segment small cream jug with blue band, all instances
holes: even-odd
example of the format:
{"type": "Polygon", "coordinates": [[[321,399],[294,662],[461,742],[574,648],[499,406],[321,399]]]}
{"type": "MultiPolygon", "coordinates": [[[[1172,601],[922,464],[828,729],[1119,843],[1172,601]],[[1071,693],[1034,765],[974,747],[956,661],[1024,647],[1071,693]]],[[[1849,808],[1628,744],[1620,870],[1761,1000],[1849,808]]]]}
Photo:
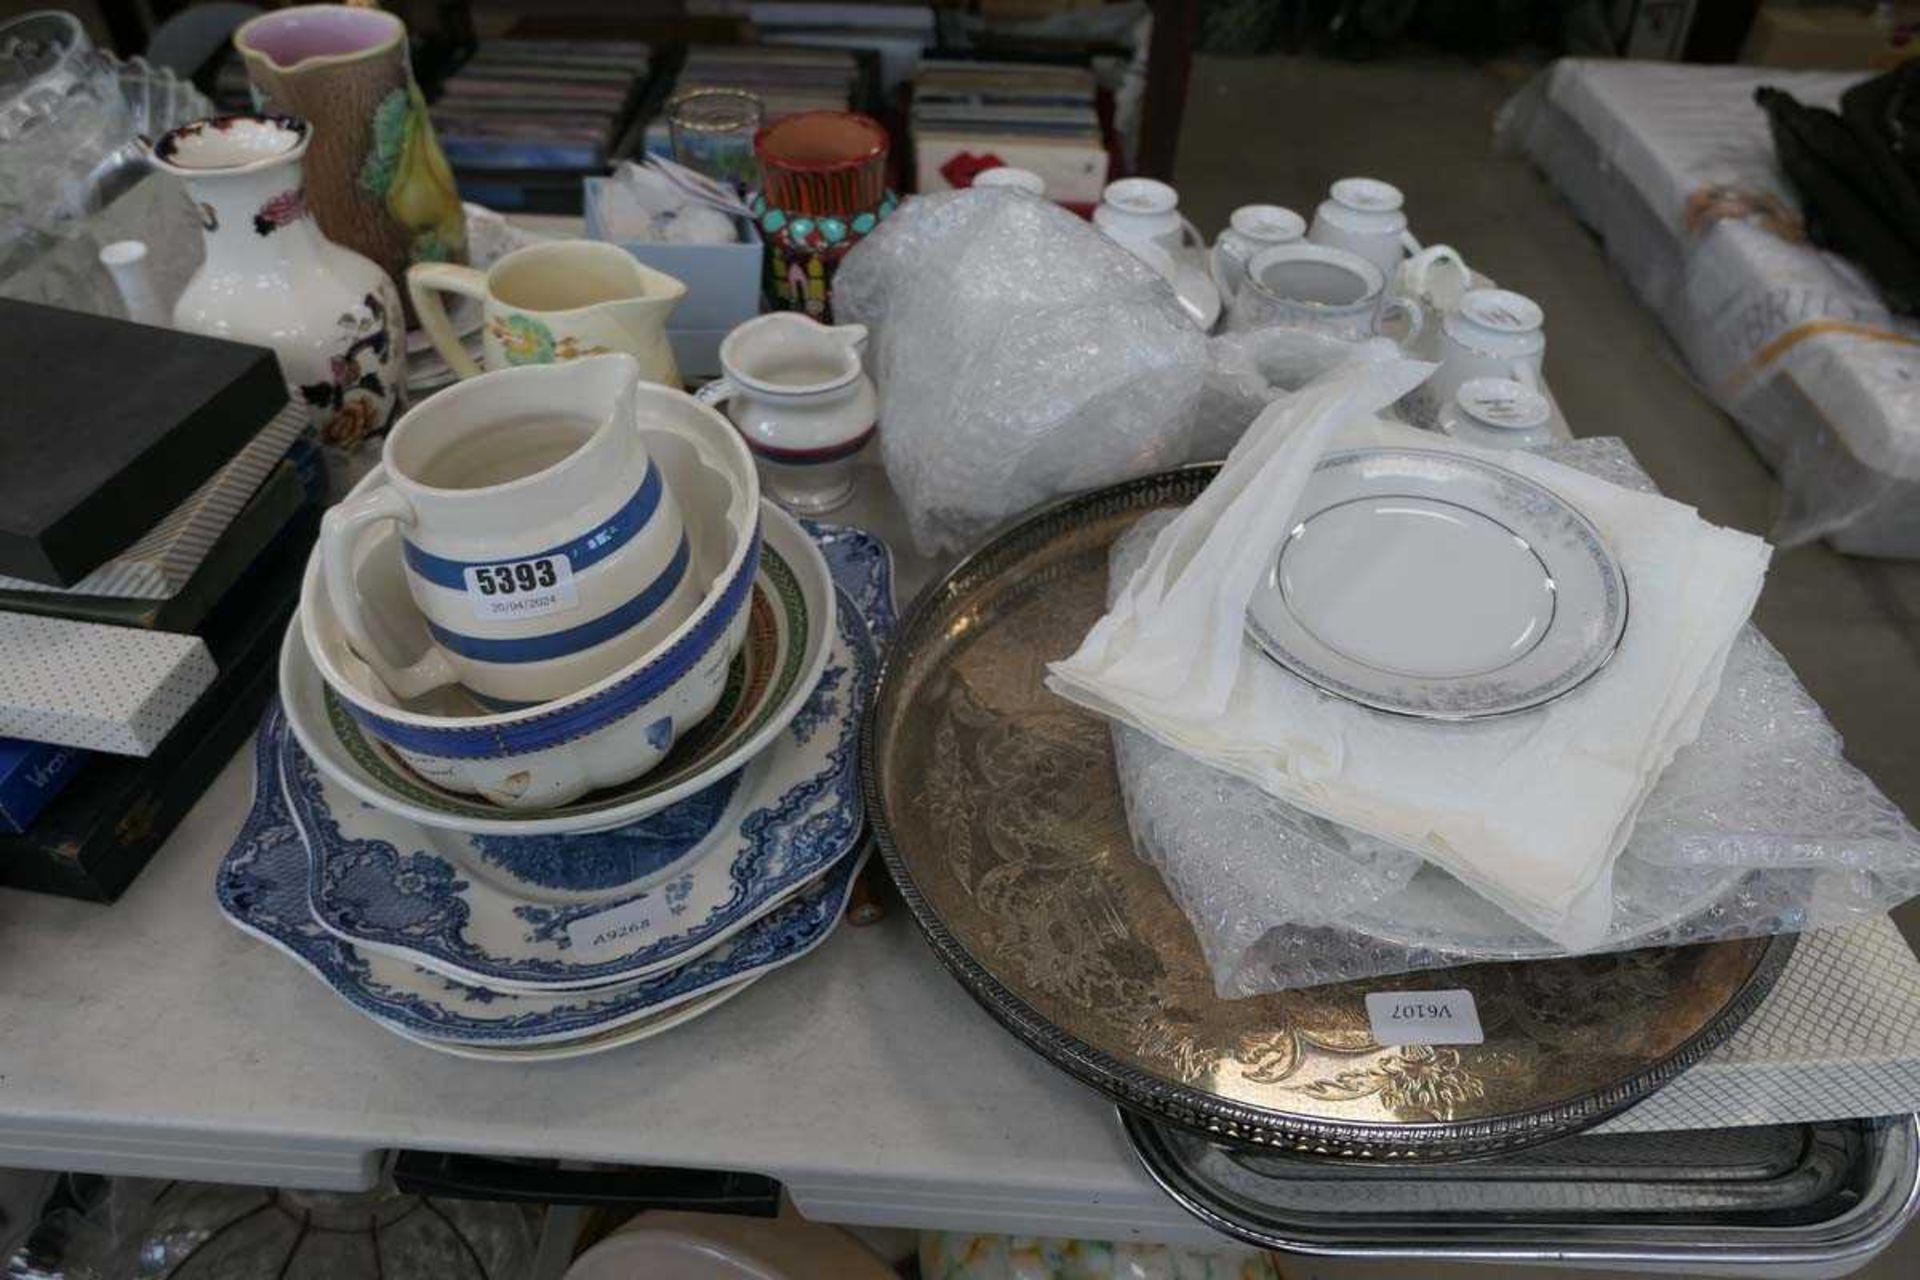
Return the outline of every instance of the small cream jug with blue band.
{"type": "Polygon", "coordinates": [[[692,614],[702,596],[680,510],[644,446],[635,421],[634,388],[641,369],[630,355],[606,355],[484,374],[449,388],[407,413],[387,436],[383,456],[386,483],[327,512],[321,531],[322,568],[331,603],[352,647],[399,700],[457,682],[495,711],[563,698],[614,674],[652,650],[692,614]],[[386,629],[365,614],[353,574],[366,525],[396,520],[408,585],[434,642],[423,657],[405,667],[391,662],[376,636],[386,629]]]}

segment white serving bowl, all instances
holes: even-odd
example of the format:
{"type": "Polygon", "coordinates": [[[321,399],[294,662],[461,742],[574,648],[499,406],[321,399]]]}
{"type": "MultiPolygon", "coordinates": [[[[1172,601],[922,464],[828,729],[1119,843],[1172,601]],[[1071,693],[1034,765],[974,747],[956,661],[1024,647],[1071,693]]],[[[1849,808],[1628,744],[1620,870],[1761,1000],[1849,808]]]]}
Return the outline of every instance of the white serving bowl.
{"type": "MultiPolygon", "coordinates": [[[[656,647],[620,670],[574,694],[529,708],[489,713],[464,691],[450,686],[407,701],[397,698],[351,648],[330,604],[317,554],[309,560],[298,620],[306,648],[326,683],[368,735],[379,740],[424,779],[448,791],[473,794],[508,810],[543,810],[636,778],[661,761],[681,733],[712,711],[722,695],[730,663],[742,643],[761,544],[759,485],[750,453],[724,417],[677,390],[641,382],[637,396],[638,429],[683,513],[697,576],[708,584],[696,610],[656,647]]],[[[407,591],[397,529],[387,525],[370,528],[354,549],[353,574],[370,630],[396,666],[418,659],[429,643],[425,622],[407,591]]],[[[353,491],[357,496],[387,484],[384,468],[375,468],[353,491]]]]}

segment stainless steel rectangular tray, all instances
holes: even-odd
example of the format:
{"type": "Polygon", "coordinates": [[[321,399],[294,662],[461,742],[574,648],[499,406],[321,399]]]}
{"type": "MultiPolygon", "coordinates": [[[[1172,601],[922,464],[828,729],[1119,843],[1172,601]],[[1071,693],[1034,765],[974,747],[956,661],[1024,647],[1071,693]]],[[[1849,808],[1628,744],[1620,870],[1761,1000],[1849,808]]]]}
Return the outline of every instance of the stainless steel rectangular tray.
{"type": "Polygon", "coordinates": [[[1858,1267],[1892,1240],[1920,1209],[1920,1117],[1908,1116],[1698,1132],[1572,1136],[1532,1150],[1443,1166],[1331,1165],[1258,1148],[1217,1144],[1189,1131],[1122,1111],[1122,1125],[1147,1171],[1178,1203],[1219,1231],[1266,1249],[1321,1256],[1466,1262],[1559,1262],[1592,1266],[1683,1269],[1687,1274],[1838,1276],[1858,1267]]]}

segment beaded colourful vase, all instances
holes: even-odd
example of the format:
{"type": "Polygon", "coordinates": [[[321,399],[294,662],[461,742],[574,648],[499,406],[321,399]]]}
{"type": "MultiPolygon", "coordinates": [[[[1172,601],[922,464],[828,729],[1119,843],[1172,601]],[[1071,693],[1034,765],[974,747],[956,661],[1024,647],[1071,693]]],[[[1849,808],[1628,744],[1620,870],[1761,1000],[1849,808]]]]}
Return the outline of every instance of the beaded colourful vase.
{"type": "Polygon", "coordinates": [[[898,205],[898,196],[887,190],[875,207],[847,216],[833,215],[815,216],[769,205],[764,195],[756,193],[748,203],[766,246],[766,291],[770,304],[777,309],[801,311],[824,322],[831,322],[830,294],[832,275],[847,252],[877,226],[898,205]]]}

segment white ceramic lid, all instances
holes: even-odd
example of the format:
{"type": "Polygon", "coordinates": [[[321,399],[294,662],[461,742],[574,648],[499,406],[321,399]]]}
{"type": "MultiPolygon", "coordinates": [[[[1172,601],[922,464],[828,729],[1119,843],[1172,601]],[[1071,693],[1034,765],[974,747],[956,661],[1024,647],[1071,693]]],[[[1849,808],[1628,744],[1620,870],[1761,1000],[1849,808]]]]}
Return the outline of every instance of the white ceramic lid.
{"type": "Polygon", "coordinates": [[[1000,166],[980,172],[974,179],[972,185],[976,187],[992,187],[1011,188],[1026,191],[1037,196],[1045,195],[1045,182],[1042,176],[1031,170],[1010,166],[1000,166]]]}
{"type": "Polygon", "coordinates": [[[1335,181],[1330,190],[1330,195],[1336,203],[1358,211],[1374,213],[1395,211],[1401,209],[1404,203],[1403,193],[1396,187],[1381,180],[1363,177],[1351,177],[1335,181]]]}
{"type": "Polygon", "coordinates": [[[1504,378],[1473,378],[1463,383],[1456,393],[1456,401],[1462,412],[1480,425],[1503,430],[1531,430],[1544,425],[1552,415],[1549,402],[1540,392],[1518,381],[1504,378]]]}
{"type": "Polygon", "coordinates": [[[1178,206],[1178,195],[1174,188],[1160,181],[1144,178],[1128,178],[1109,183],[1103,192],[1103,202],[1130,214],[1151,215],[1172,213],[1178,206]]]}
{"type": "Polygon", "coordinates": [[[1235,209],[1230,217],[1230,227],[1235,233],[1257,242],[1280,244],[1300,239],[1306,232],[1306,222],[1298,213],[1284,207],[1270,204],[1250,204],[1235,209]]]}
{"type": "Polygon", "coordinates": [[[1454,314],[1487,330],[1509,334],[1531,333],[1542,328],[1545,316],[1538,304],[1523,295],[1508,290],[1490,288],[1469,290],[1462,297],[1454,314]]]}

